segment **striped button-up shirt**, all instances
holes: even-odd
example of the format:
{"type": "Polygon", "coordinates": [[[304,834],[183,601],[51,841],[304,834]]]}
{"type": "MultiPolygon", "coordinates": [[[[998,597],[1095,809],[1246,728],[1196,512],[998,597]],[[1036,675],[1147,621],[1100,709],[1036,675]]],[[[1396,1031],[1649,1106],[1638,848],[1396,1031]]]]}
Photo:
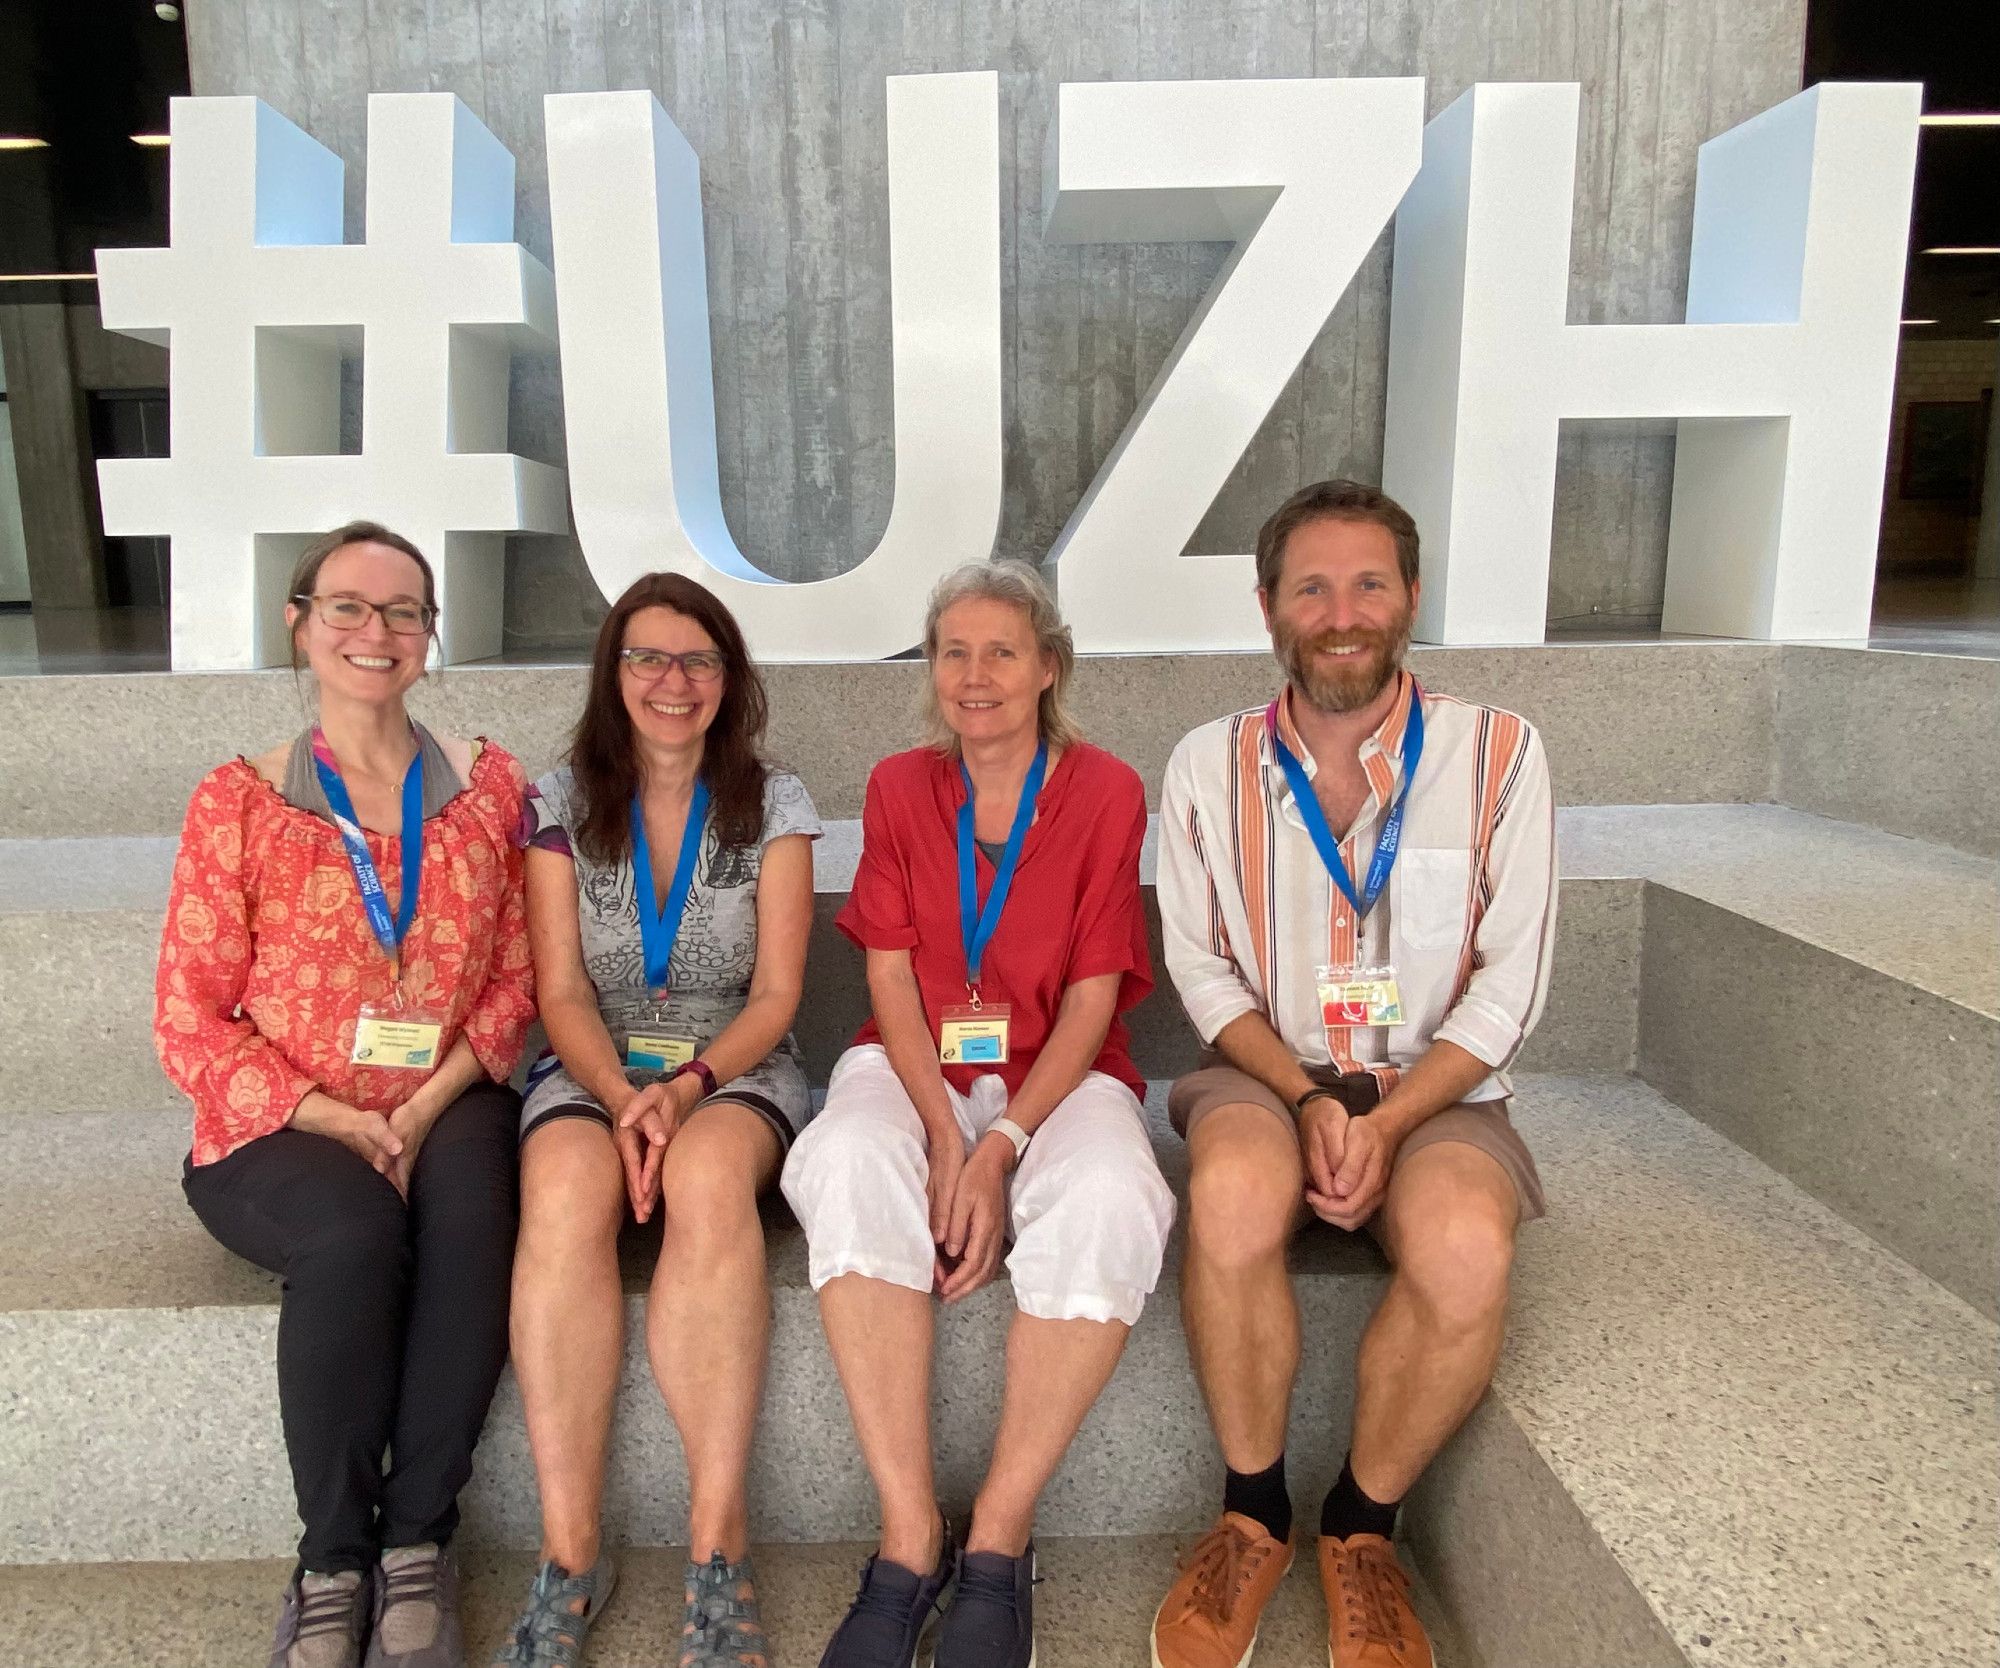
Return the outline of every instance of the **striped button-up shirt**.
{"type": "MultiPolygon", "coordinates": [[[[1363,922],[1333,882],[1306,829],[1268,734],[1267,708],[1212,721],[1184,737],[1168,763],[1161,807],[1158,882],[1167,963],[1185,1007],[1205,1043],[1244,1012],[1260,1012],[1301,1062],[1375,1074],[1385,1094],[1435,1040],[1449,1040],[1494,1069],[1467,1099],[1496,1099],[1512,1092],[1505,1072],[1539,1017],[1548,988],[1556,902],[1553,800],[1541,738],[1518,715],[1430,693],[1403,671],[1396,705],[1359,751],[1371,793],[1339,846],[1351,878],[1363,877],[1403,776],[1402,746],[1413,697],[1424,700],[1424,743],[1388,888],[1363,922]],[[1405,1023],[1394,1027],[1326,1027],[1317,997],[1317,967],[1390,963],[1399,979],[1405,1023]]],[[[1276,703],[1280,733],[1310,775],[1318,768],[1292,723],[1289,688],[1276,703]]]]}

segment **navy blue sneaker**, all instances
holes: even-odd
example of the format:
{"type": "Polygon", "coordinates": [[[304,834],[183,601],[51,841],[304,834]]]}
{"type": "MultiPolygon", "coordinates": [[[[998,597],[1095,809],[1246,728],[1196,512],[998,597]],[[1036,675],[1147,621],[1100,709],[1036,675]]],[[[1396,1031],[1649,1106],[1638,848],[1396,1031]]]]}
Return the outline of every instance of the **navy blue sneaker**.
{"type": "Polygon", "coordinates": [[[820,1659],[820,1668],[912,1668],[919,1652],[934,1631],[944,1597],[958,1571],[959,1555],[948,1521],[944,1527],[938,1567],[926,1576],[874,1555],[863,1567],[856,1597],[820,1659]]]}
{"type": "Polygon", "coordinates": [[[1034,1668],[1036,1657],[1033,1623],[1033,1588],[1036,1581],[1033,1543],[1019,1559],[998,1553],[965,1552],[961,1557],[957,1590],[938,1637],[934,1668],[1034,1668]]]}

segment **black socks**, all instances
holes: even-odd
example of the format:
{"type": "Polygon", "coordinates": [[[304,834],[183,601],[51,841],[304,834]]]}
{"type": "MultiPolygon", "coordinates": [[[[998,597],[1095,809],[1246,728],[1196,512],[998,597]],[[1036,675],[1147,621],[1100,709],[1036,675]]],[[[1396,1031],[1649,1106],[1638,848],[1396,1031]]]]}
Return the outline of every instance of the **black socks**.
{"type": "Polygon", "coordinates": [[[1249,1518],[1261,1525],[1272,1538],[1282,1541],[1289,1540],[1293,1521],[1293,1512],[1286,1481],[1284,1456],[1282,1452],[1273,1465],[1259,1472],[1246,1474],[1227,1469],[1223,1509],[1249,1518]]]}
{"type": "MultiPolygon", "coordinates": [[[[1277,1540],[1288,1541],[1293,1524],[1293,1512],[1285,1477],[1285,1458],[1282,1452],[1276,1462],[1265,1470],[1248,1474],[1226,1470],[1223,1509],[1253,1519],[1277,1540]]],[[[1381,1503],[1365,1494],[1355,1481],[1350,1462],[1344,1463],[1341,1475],[1323,1503],[1319,1534],[1344,1539],[1360,1533],[1393,1538],[1399,1502],[1381,1503]]]]}
{"type": "Polygon", "coordinates": [[[1344,1466],[1339,1478],[1323,1504],[1320,1527],[1320,1535],[1344,1539],[1359,1534],[1371,1534],[1392,1539],[1399,1502],[1383,1503],[1373,1500],[1360,1489],[1354,1478],[1350,1460],[1344,1466]]]}

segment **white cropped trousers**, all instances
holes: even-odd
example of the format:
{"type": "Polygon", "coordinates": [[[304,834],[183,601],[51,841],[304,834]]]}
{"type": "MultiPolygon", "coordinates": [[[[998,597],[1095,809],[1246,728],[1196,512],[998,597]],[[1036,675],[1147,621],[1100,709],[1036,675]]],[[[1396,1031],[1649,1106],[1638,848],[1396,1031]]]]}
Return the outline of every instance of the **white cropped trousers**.
{"type": "MultiPolygon", "coordinates": [[[[1139,1101],[1123,1082],[1092,1071],[1038,1128],[1008,1182],[1010,1253],[1006,1261],[1018,1309],[1037,1318],[1136,1322],[1158,1278],[1175,1210],[1175,1200],[1156,1163],[1139,1101]]],[[[929,1224],[927,1144],[922,1120],[880,1045],[866,1043],[845,1052],[832,1073],[824,1108],[796,1139],[782,1171],[781,1190],[807,1233],[812,1288],[853,1272],[924,1292],[931,1291],[934,1250],[929,1224]]],[[[946,1086],[967,1149],[1007,1110],[1005,1081],[991,1074],[976,1078],[968,1095],[946,1086]]]]}

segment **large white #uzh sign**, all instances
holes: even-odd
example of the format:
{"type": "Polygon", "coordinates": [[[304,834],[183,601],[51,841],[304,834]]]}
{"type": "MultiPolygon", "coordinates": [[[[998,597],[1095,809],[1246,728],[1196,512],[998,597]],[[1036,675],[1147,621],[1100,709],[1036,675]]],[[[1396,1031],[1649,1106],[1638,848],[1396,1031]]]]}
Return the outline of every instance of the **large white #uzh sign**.
{"type": "MultiPolygon", "coordinates": [[[[343,243],[342,162],[259,100],[175,100],[170,248],[98,252],[104,324],[172,347],[170,457],[99,464],[106,532],[171,536],[175,668],[252,668],[285,659],[281,591],[303,539],[357,514],[387,521],[439,557],[444,660],[480,659],[499,651],[504,534],[576,530],[595,581],[611,597],[642,572],[671,567],[718,590],[768,660],[887,657],[915,644],[933,576],[994,550],[1003,486],[998,80],[993,73],[891,76],[886,88],[896,495],[881,543],[843,575],[779,583],[736,546],[721,507],[698,159],[651,93],[554,94],[545,100],[554,275],[513,241],[514,158],[452,94],[371,95],[365,244],[343,243]],[[510,355],[560,339],[569,479],[505,450],[510,355]],[[366,350],[360,452],[338,455],[341,362],[366,350]]],[[[1079,649],[1106,653],[1261,647],[1250,557],[1178,555],[1391,216],[1396,227],[1383,485],[1415,513],[1425,547],[1421,640],[1527,644],[1543,639],[1559,423],[1566,418],[1678,418],[1664,629],[1746,638],[1853,638],[1867,635],[1920,104],[1916,84],[1820,84],[1701,148],[1684,325],[1578,326],[1566,322],[1579,89],[1573,84],[1480,84],[1426,125],[1419,78],[1067,84],[1060,88],[1043,227],[1051,242],[1228,240],[1236,250],[1050,552],[1079,649]]]]}

